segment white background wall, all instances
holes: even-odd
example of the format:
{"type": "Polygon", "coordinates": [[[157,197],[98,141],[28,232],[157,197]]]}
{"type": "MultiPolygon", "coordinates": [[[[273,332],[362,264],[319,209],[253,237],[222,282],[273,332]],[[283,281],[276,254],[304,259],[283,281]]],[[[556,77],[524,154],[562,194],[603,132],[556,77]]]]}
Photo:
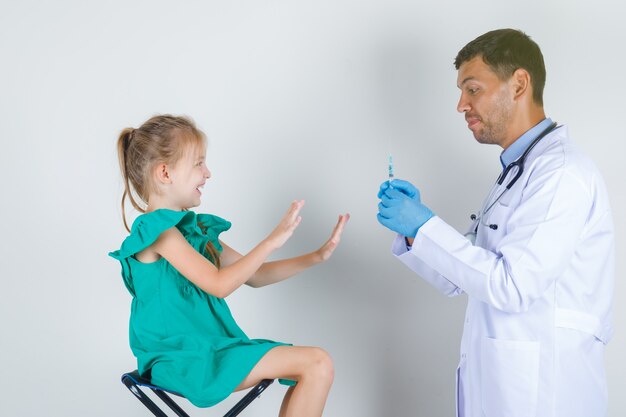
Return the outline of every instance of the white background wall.
{"type": "MultiPolygon", "coordinates": [[[[288,244],[275,255],[282,258],[314,249],[326,239],[339,212],[353,214],[340,247],[330,261],[292,280],[259,290],[243,288],[227,299],[236,318],[250,336],[325,347],[335,359],[336,380],[327,405],[326,416],[452,416],[454,408],[454,377],[466,298],[446,299],[392,258],[389,249],[393,234],[376,223],[377,187],[386,177],[387,154],[393,153],[398,177],[413,180],[422,190],[424,202],[453,226],[463,230],[499,171],[499,148],[478,145],[455,110],[458,97],[453,57],[469,41],[492,28],[523,28],[543,48],[548,74],[545,98],[547,115],[569,125],[573,139],[593,157],[605,175],[615,215],[618,254],[615,295],[615,336],[606,353],[611,417],[623,416],[626,410],[622,379],[626,375],[625,350],[624,217],[625,103],[625,6],[619,1],[525,1],[476,0],[471,2],[378,0],[254,1],[0,1],[0,126],[2,182],[0,261],[0,416],[146,416],[146,412],[118,381],[122,372],[136,367],[126,339],[130,299],[119,276],[120,264],[107,256],[125,237],[118,206],[122,191],[114,145],[121,128],[138,125],[155,113],[190,114],[210,138],[208,164],[213,173],[200,210],[230,218],[234,227],[222,238],[244,253],[269,233],[292,199],[306,199],[302,225],[288,244]]],[[[274,385],[245,415],[276,416],[285,387],[274,385]]],[[[194,414],[217,415],[234,402],[234,396],[214,409],[194,414]]]]}

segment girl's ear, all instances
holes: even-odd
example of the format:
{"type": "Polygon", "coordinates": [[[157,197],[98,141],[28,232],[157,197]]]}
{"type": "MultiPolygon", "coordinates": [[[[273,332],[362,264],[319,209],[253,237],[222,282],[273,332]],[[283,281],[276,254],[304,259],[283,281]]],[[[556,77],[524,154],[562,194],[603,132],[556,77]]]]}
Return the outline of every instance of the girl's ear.
{"type": "Polygon", "coordinates": [[[159,183],[168,184],[172,182],[170,173],[168,165],[164,163],[160,163],[162,164],[158,164],[155,168],[155,174],[156,178],[159,183]]]}

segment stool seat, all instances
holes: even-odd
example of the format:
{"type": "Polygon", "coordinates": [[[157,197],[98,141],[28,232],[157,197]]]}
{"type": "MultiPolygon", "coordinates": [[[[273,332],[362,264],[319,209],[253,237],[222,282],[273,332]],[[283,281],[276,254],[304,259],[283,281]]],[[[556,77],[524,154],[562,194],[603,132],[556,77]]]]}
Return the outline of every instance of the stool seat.
{"type": "MultiPolygon", "coordinates": [[[[141,376],[137,370],[122,374],[121,382],[129,389],[134,396],[138,399],[157,417],[168,417],[139,387],[143,387],[151,390],[173,411],[180,417],[190,417],[167,393],[184,398],[182,394],[155,385],[147,378],[141,376]]],[[[275,380],[271,379],[265,379],[254,387],[232,408],[223,417],[234,417],[238,415],[268,387],[275,380]]]]}

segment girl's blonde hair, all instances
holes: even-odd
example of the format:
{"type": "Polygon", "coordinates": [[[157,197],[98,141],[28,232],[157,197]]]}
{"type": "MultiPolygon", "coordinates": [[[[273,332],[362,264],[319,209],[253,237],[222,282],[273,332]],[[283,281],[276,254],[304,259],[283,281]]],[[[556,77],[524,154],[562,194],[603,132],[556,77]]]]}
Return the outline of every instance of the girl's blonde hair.
{"type": "MultiPolygon", "coordinates": [[[[135,209],[142,213],[146,212],[147,201],[150,194],[159,192],[154,177],[154,168],[160,164],[174,165],[191,149],[195,147],[206,148],[206,137],[202,131],[198,129],[190,118],[165,114],[152,117],[138,128],[126,128],[121,131],[117,144],[119,163],[124,185],[124,190],[121,202],[123,222],[126,229],[130,232],[125,214],[125,201],[127,197],[135,209]]],[[[215,264],[219,268],[219,253],[211,242],[207,242],[206,251],[212,258],[215,264]]],[[[205,229],[203,225],[199,224],[201,229],[205,229]]]]}

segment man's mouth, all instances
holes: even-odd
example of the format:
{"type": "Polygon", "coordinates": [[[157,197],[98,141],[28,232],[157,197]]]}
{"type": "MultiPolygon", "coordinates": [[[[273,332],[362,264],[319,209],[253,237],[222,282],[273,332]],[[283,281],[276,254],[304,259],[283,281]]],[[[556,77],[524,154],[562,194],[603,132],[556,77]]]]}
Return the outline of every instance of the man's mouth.
{"type": "Polygon", "coordinates": [[[466,116],[466,122],[468,123],[468,127],[471,131],[473,127],[475,127],[479,122],[480,124],[481,120],[479,117],[473,116],[466,116]]]}

